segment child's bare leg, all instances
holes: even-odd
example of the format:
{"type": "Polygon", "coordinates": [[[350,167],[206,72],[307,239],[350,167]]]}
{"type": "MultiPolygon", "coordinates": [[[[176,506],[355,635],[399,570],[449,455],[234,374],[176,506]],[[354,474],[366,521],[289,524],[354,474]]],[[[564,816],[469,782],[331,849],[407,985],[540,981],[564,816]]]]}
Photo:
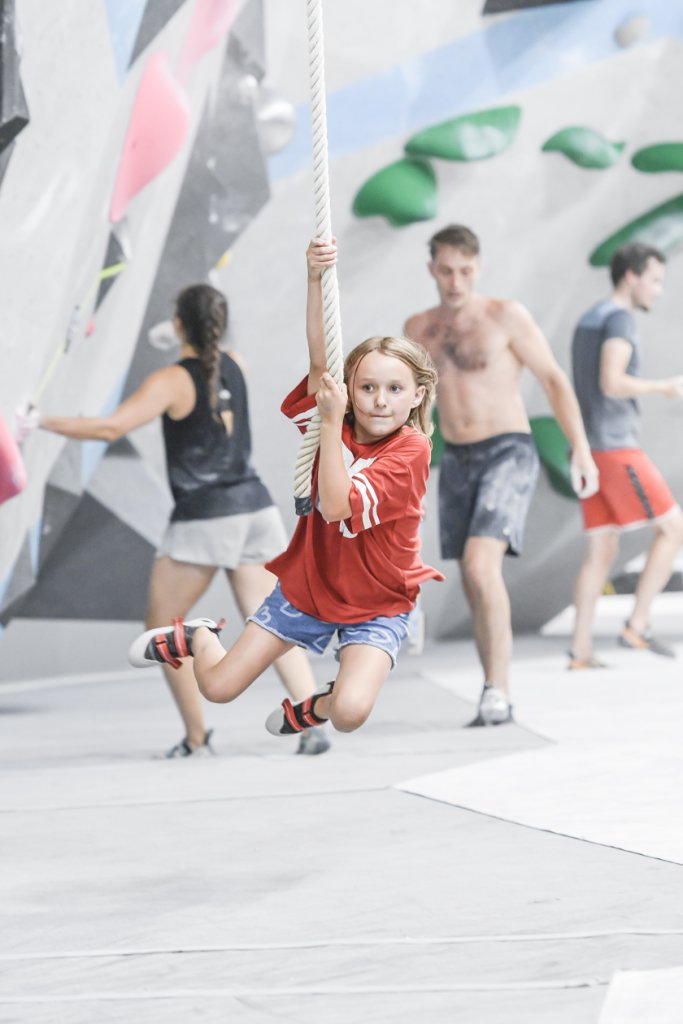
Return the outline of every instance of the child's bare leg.
{"type": "Polygon", "coordinates": [[[253,622],[247,622],[243,632],[227,653],[215,633],[204,627],[198,628],[192,637],[192,651],[194,658],[194,671],[200,691],[209,701],[223,703],[231,702],[239,695],[278,658],[285,654],[293,646],[253,622]]]}
{"type": "MultiPolygon", "coordinates": [[[[245,618],[253,614],[272,591],[277,581],[276,577],[261,565],[251,565],[247,564],[226,572],[240,611],[245,618]]],[[[315,692],[316,686],[315,679],[308,658],[303,649],[296,646],[275,661],[274,667],[286,689],[295,701],[301,701],[315,692]]]]}
{"type": "Polygon", "coordinates": [[[340,668],[331,694],[319,697],[315,703],[315,714],[322,718],[329,718],[335,729],[344,732],[354,731],[365,722],[373,708],[382,686],[391,670],[391,659],[385,650],[366,644],[349,644],[340,650],[340,668]]]}
{"type": "Polygon", "coordinates": [[[316,684],[308,657],[302,648],[295,645],[292,649],[274,663],[274,667],[282,683],[295,702],[299,702],[310,696],[315,692],[316,684]]]}

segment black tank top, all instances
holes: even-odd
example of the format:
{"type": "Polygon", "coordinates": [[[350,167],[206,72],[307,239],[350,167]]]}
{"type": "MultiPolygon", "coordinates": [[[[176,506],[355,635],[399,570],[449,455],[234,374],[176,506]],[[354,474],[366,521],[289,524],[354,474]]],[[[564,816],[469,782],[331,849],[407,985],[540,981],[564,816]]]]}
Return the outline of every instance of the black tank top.
{"type": "Polygon", "coordinates": [[[212,415],[206,378],[198,358],[185,358],[177,363],[191,375],[196,391],[196,403],[191,413],[182,420],[173,420],[165,413],[162,418],[168,477],[175,504],[170,521],[201,520],[257,511],[273,505],[271,496],[251,465],[251,443],[246,385],[239,366],[225,353],[221,353],[218,412],[231,410],[233,414],[232,434],[228,434],[223,424],[212,415]]]}

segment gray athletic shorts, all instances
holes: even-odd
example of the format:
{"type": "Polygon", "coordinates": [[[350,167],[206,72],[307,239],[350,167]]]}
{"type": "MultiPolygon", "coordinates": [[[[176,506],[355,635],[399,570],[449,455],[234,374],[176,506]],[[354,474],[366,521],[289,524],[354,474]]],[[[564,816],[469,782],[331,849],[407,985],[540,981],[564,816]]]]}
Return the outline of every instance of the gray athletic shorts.
{"type": "Polygon", "coordinates": [[[507,553],[513,555],[521,554],[525,519],[538,476],[539,462],[532,436],[526,433],[506,433],[469,444],[445,444],[440,466],[439,485],[439,510],[441,553],[443,558],[461,559],[468,537],[490,537],[507,542],[507,553]]]}
{"type": "Polygon", "coordinates": [[[287,537],[280,513],[275,505],[255,512],[210,519],[170,522],[163,536],[156,557],[168,556],[177,561],[198,565],[207,565],[231,570],[245,564],[262,564],[280,554],[287,545],[287,537]]]}

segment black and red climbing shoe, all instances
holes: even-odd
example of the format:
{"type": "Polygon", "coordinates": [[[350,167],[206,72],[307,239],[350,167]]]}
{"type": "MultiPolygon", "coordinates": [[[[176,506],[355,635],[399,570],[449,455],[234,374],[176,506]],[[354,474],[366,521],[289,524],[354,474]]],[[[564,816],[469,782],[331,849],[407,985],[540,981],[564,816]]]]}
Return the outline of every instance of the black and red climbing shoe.
{"type": "Polygon", "coordinates": [[[225,624],[224,619],[217,623],[207,618],[198,618],[185,622],[180,618],[175,618],[171,626],[157,627],[146,631],[134,640],[128,651],[128,661],[136,667],[149,667],[156,664],[168,664],[177,669],[182,665],[181,659],[192,655],[192,637],[198,628],[206,627],[217,635],[225,624]]]}
{"type": "Polygon", "coordinates": [[[315,705],[319,697],[328,695],[332,690],[335,682],[330,682],[303,701],[294,705],[288,697],[268,717],[265,724],[268,731],[274,736],[283,736],[296,734],[321,725],[328,720],[316,714],[315,705]]]}

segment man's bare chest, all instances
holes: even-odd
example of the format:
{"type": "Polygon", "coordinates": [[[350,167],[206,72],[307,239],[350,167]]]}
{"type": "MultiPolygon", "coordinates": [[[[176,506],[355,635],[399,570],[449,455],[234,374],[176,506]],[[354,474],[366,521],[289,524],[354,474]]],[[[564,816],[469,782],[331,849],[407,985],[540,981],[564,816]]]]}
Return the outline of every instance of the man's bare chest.
{"type": "Polygon", "coordinates": [[[482,372],[489,369],[496,363],[507,348],[507,342],[502,332],[495,326],[489,328],[479,323],[456,328],[447,324],[432,325],[429,330],[429,348],[437,368],[440,374],[456,371],[467,373],[482,372]]]}

